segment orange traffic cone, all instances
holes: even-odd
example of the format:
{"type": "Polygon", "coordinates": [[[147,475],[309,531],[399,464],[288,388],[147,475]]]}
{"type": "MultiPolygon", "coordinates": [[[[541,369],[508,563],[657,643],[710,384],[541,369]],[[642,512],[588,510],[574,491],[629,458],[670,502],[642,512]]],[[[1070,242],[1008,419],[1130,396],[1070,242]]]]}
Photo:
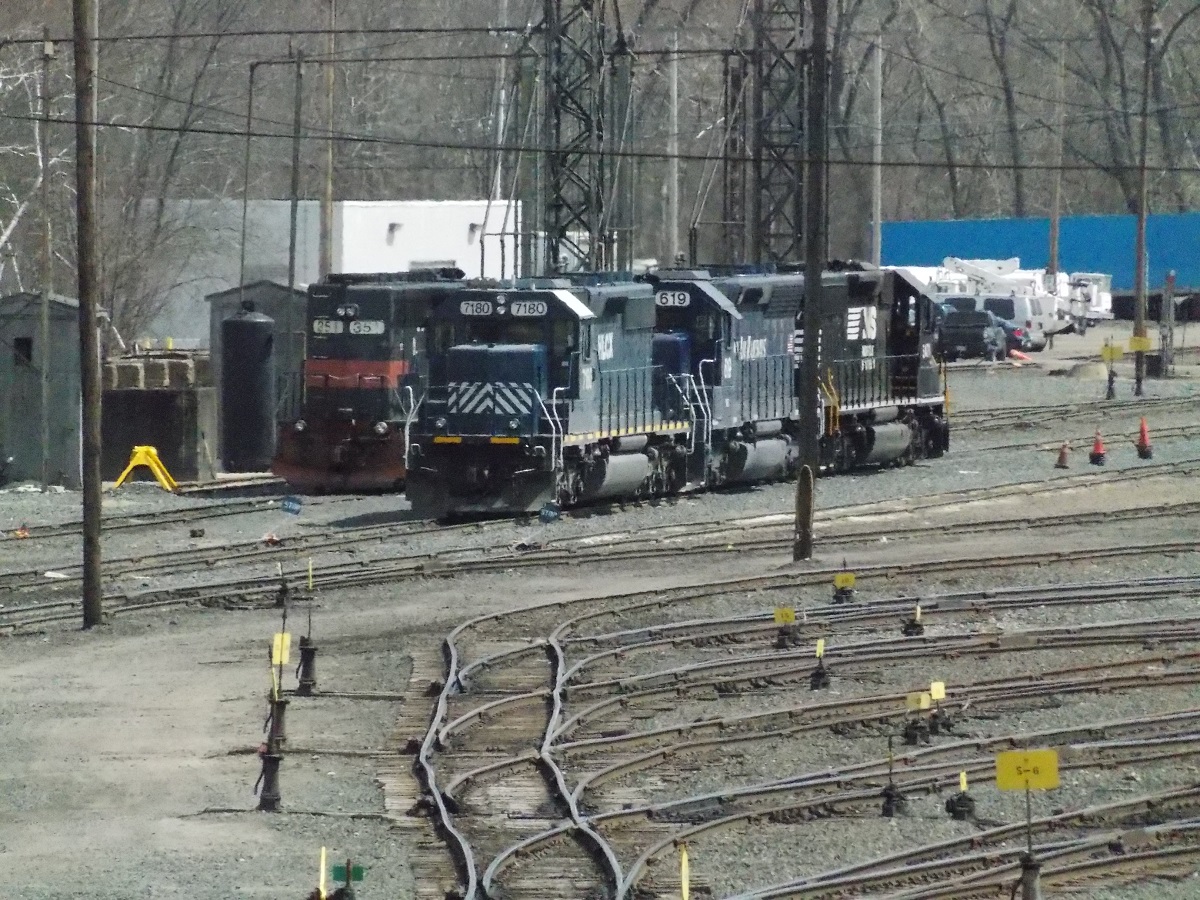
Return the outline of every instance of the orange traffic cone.
{"type": "Polygon", "coordinates": [[[1101,466],[1105,464],[1106,458],[1106,452],[1099,428],[1095,433],[1093,448],[1089,455],[1089,461],[1092,465],[1101,466]]]}
{"type": "Polygon", "coordinates": [[[1032,361],[1031,357],[1024,353],[1015,349],[1011,349],[1008,354],[1009,358],[1019,361],[1026,362],[1032,361]]]}
{"type": "Polygon", "coordinates": [[[1055,469],[1068,469],[1069,467],[1068,459],[1069,449],[1069,442],[1064,442],[1060,448],[1057,460],[1055,464],[1055,469]]]}
{"type": "Polygon", "coordinates": [[[1153,454],[1152,447],[1149,436],[1147,423],[1145,417],[1142,417],[1140,423],[1139,437],[1136,443],[1137,454],[1140,459],[1147,460],[1152,459],[1153,454]]]}

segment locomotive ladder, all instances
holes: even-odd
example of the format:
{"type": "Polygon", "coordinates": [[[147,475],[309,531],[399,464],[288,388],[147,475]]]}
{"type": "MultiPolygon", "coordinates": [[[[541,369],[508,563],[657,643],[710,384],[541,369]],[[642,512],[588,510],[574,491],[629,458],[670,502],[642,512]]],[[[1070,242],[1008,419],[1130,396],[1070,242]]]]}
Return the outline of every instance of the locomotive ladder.
{"type": "Polygon", "coordinates": [[[713,428],[712,417],[712,411],[708,398],[708,386],[704,379],[703,368],[707,364],[715,367],[716,359],[709,359],[700,361],[698,369],[700,385],[697,389],[693,380],[691,385],[697,396],[698,405],[704,416],[704,445],[706,449],[712,446],[712,432],[713,428]]]}
{"type": "Polygon", "coordinates": [[[566,389],[561,387],[553,389],[551,402],[549,410],[539,392],[535,394],[551,429],[551,454],[553,467],[556,473],[564,470],[565,466],[564,456],[565,450],[565,434],[563,424],[558,414],[558,404],[560,400],[560,393],[566,389]]]}

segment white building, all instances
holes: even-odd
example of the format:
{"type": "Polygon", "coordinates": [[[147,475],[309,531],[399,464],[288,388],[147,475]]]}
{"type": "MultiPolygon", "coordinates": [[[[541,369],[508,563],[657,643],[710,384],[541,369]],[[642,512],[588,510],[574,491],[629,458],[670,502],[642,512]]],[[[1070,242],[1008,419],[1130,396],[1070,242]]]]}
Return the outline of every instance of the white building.
{"type": "MultiPolygon", "coordinates": [[[[431,266],[452,266],[462,269],[468,277],[515,277],[521,222],[519,203],[479,201],[345,201],[334,203],[333,266],[334,272],[391,272],[431,266]]],[[[205,347],[209,340],[209,310],[204,297],[239,286],[242,204],[239,200],[193,200],[168,202],[171,217],[197,236],[186,259],[176,262],[175,286],[168,292],[166,306],[147,334],[131,337],[172,338],[178,347],[205,347]]],[[[286,285],[289,265],[290,202],[285,200],[254,200],[247,207],[245,284],[267,280],[286,285]]],[[[296,255],[296,283],[301,289],[317,279],[319,259],[319,202],[307,200],[298,204],[296,255]]]]}

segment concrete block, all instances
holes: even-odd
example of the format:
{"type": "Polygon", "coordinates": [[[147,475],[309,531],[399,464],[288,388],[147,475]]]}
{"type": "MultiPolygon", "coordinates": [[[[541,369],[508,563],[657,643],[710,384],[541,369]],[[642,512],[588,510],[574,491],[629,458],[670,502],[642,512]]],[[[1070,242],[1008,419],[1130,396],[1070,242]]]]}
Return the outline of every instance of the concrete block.
{"type": "Polygon", "coordinates": [[[193,358],[195,373],[195,385],[198,387],[215,387],[211,355],[198,355],[193,358]]]}
{"type": "Polygon", "coordinates": [[[168,385],[172,390],[182,390],[192,388],[195,383],[195,368],[191,359],[175,359],[167,361],[168,385]]]}
{"type": "Polygon", "coordinates": [[[145,368],[142,360],[124,359],[115,361],[116,381],[115,388],[120,389],[145,389],[145,368]]]}
{"type": "Polygon", "coordinates": [[[170,361],[162,359],[147,359],[144,364],[144,388],[150,390],[166,388],[170,386],[168,371],[170,361]]]}

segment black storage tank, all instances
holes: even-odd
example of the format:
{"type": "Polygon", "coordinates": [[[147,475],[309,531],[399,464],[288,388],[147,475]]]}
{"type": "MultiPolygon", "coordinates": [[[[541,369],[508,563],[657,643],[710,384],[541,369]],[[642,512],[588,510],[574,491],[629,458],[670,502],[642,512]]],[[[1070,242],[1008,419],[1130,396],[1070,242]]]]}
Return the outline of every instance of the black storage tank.
{"type": "Polygon", "coordinates": [[[239,312],[223,320],[221,338],[221,421],[224,471],[229,472],[264,472],[269,470],[274,453],[275,435],[275,392],[274,319],[253,310],[253,304],[247,301],[239,312]]]}

